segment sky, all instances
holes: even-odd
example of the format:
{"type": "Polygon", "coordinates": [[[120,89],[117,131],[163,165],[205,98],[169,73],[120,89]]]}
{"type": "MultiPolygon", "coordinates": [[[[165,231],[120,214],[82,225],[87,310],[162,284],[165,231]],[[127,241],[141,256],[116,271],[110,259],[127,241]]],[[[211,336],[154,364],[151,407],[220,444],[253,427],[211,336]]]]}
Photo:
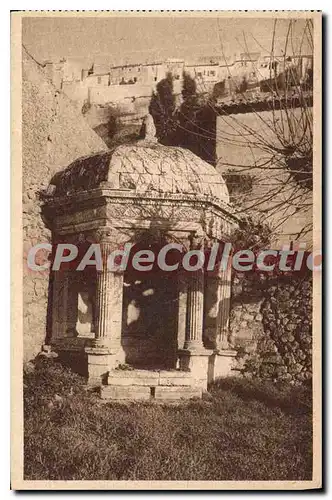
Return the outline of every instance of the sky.
{"type": "MultiPolygon", "coordinates": [[[[22,35],[23,43],[31,55],[40,62],[47,60],[58,60],[63,57],[83,58],[82,60],[114,64],[158,61],[170,57],[194,60],[203,56],[225,56],[232,60],[242,52],[256,52],[267,53],[271,49],[274,20],[270,18],[250,18],[184,17],[167,16],[162,18],[158,17],[31,17],[23,18],[22,35]]],[[[291,39],[296,52],[302,41],[302,53],[312,52],[307,36],[302,37],[306,22],[303,18],[293,22],[291,39]]],[[[275,52],[281,52],[285,47],[286,34],[289,26],[289,20],[278,19],[276,26],[275,41],[275,52]]]]}

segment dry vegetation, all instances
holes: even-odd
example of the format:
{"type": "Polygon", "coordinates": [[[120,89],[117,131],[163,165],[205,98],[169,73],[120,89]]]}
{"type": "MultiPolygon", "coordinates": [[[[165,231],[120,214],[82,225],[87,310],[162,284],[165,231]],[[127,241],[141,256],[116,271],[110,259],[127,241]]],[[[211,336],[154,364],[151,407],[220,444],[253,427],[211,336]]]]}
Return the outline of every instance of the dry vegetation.
{"type": "Polygon", "coordinates": [[[306,480],[311,478],[312,455],[311,392],[309,387],[278,386],[244,379],[230,379],[217,382],[203,400],[195,400],[172,405],[160,405],[153,403],[102,403],[96,394],[87,390],[84,379],[61,366],[58,362],[39,358],[25,375],[25,479],[82,480],[306,480]]]}

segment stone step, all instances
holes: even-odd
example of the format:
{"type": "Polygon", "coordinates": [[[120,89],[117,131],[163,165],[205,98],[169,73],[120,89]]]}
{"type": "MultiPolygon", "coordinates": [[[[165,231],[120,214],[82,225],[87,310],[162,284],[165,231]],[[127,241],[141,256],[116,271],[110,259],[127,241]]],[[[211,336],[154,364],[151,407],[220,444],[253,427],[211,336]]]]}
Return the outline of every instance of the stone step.
{"type": "Polygon", "coordinates": [[[117,385],[119,386],[111,385],[107,386],[102,386],[101,389],[100,395],[102,399],[123,400],[150,400],[151,396],[151,392],[150,387],[140,386],[125,386],[117,385]]]}
{"type": "Polygon", "coordinates": [[[121,400],[134,400],[167,401],[177,401],[182,399],[201,398],[202,396],[202,389],[197,387],[181,386],[159,386],[155,387],[139,386],[134,386],[111,385],[107,386],[102,386],[100,394],[102,399],[121,400]]]}
{"type": "Polygon", "coordinates": [[[180,386],[176,387],[159,386],[155,388],[155,400],[172,401],[184,399],[198,398],[202,398],[202,388],[195,387],[180,386]]]}
{"type": "Polygon", "coordinates": [[[186,386],[190,387],[193,383],[190,373],[178,370],[162,370],[158,371],[146,370],[114,370],[109,373],[107,384],[110,386],[146,386],[150,387],[165,386],[186,386]]]}

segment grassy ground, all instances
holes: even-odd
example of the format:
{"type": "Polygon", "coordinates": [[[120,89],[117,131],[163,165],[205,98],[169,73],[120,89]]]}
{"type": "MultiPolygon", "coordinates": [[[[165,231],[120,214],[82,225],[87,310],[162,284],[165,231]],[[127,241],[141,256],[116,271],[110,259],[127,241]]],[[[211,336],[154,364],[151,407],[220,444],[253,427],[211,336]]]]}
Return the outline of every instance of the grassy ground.
{"type": "Polygon", "coordinates": [[[85,390],[84,380],[55,361],[43,359],[35,363],[35,369],[25,373],[25,479],[110,480],[298,480],[311,479],[312,448],[310,389],[306,388],[285,387],[279,388],[270,384],[254,382],[244,379],[228,379],[215,384],[204,400],[186,402],[175,405],[161,405],[150,403],[101,403],[97,395],[85,390]]]}

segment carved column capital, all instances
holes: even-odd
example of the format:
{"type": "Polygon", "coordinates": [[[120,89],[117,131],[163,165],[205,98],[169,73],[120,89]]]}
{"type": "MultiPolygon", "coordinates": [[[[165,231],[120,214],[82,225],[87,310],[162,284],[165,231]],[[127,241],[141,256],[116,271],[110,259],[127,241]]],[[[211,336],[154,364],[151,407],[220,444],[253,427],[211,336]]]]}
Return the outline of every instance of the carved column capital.
{"type": "Polygon", "coordinates": [[[201,232],[195,231],[197,232],[194,232],[190,233],[189,237],[190,247],[191,250],[198,250],[203,248],[204,247],[205,235],[203,231],[201,232]]]}
{"type": "Polygon", "coordinates": [[[118,231],[112,228],[108,227],[101,227],[94,231],[93,236],[94,239],[96,243],[114,243],[117,241],[118,237],[118,231]]]}

